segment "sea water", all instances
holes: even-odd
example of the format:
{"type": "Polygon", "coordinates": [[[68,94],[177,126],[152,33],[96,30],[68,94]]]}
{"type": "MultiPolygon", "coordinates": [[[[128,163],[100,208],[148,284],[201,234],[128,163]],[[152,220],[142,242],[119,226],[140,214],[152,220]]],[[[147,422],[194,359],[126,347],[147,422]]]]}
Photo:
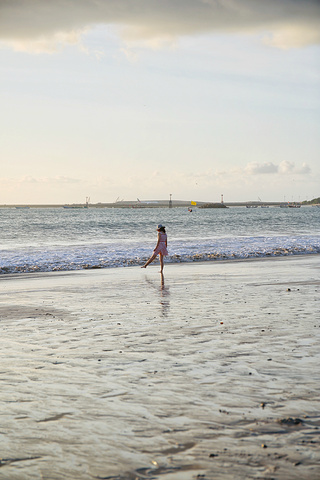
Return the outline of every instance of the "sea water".
{"type": "Polygon", "coordinates": [[[290,208],[249,208],[239,207],[220,209],[204,209],[194,208],[190,213],[186,207],[173,208],[92,208],[84,209],[38,208],[23,209],[5,208],[0,209],[1,244],[0,249],[0,274],[25,272],[71,270],[121,267],[142,265],[152,253],[157,239],[157,225],[161,223],[167,227],[169,256],[165,262],[177,263],[181,262],[214,261],[221,259],[245,259],[255,257],[320,254],[320,208],[312,207],[290,208]]]}

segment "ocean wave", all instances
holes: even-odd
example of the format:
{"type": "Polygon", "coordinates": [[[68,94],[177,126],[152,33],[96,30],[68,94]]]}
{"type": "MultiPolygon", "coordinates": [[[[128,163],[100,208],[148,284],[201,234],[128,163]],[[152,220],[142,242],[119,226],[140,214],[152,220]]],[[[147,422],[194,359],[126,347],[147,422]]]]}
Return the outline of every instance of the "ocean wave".
{"type": "MultiPolygon", "coordinates": [[[[22,252],[3,252],[0,268],[0,274],[67,271],[127,267],[143,265],[151,253],[147,248],[125,249],[118,246],[105,252],[101,247],[83,246],[77,248],[60,250],[39,250],[35,252],[26,251],[22,252]]],[[[320,238],[302,242],[296,240],[281,239],[281,244],[274,239],[260,238],[253,239],[228,239],[224,245],[221,241],[217,248],[199,248],[199,245],[178,245],[170,250],[175,252],[166,257],[166,263],[177,263],[210,262],[226,260],[243,260],[255,258],[280,257],[297,255],[320,254],[320,238]]]]}

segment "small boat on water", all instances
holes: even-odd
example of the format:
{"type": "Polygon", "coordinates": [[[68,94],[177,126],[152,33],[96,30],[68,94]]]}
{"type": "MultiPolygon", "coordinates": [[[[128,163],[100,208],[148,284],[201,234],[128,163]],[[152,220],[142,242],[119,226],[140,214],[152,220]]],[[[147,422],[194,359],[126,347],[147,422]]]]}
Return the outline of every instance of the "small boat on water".
{"type": "Polygon", "coordinates": [[[301,206],[301,204],[300,203],[292,202],[287,202],[289,203],[280,204],[280,208],[300,208],[301,206]]]}
{"type": "Polygon", "coordinates": [[[289,203],[288,206],[290,208],[300,208],[301,206],[301,204],[297,203],[289,203]]]}

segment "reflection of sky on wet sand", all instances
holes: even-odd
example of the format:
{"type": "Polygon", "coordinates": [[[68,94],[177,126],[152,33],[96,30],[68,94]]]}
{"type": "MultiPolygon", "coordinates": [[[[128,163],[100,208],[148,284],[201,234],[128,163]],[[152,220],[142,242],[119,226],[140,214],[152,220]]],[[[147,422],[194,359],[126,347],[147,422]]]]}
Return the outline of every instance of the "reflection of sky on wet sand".
{"type": "Polygon", "coordinates": [[[0,278],[2,343],[0,400],[6,406],[1,415],[2,431],[7,432],[1,457],[11,465],[2,465],[0,478],[37,478],[41,477],[85,480],[89,478],[196,478],[203,475],[207,478],[230,478],[253,478],[276,471],[278,478],[292,478],[293,467],[299,470],[299,478],[313,479],[319,462],[316,456],[319,394],[319,341],[318,302],[320,257],[277,259],[261,261],[168,266],[162,279],[155,266],[146,272],[138,268],[99,270],[71,273],[19,275],[0,278]],[[23,459],[21,452],[28,452],[28,461],[10,461],[23,459]]]}
{"type": "Polygon", "coordinates": [[[164,275],[160,273],[160,282],[156,280],[152,280],[146,276],[145,279],[146,283],[153,288],[153,291],[157,293],[157,297],[161,308],[161,314],[163,317],[167,317],[169,313],[170,307],[170,290],[168,285],[166,285],[164,275]]]}

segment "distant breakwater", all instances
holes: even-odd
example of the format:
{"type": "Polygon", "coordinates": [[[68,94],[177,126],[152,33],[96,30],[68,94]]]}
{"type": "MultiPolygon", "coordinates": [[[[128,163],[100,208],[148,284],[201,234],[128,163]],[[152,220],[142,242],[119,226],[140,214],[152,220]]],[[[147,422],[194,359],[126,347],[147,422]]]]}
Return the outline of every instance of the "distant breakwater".
{"type": "MultiPolygon", "coordinates": [[[[130,201],[122,201],[110,203],[101,203],[89,204],[89,205],[77,203],[69,204],[4,204],[0,205],[0,208],[21,209],[27,210],[31,208],[56,208],[75,209],[123,208],[182,208],[186,208],[190,207],[195,208],[214,208],[237,207],[279,207],[285,203],[283,202],[261,202],[257,201],[239,202],[226,202],[222,203],[214,202],[203,202],[201,201],[197,202],[173,200],[171,206],[168,201],[160,200],[158,201],[148,201],[144,202],[130,201]]],[[[304,206],[312,206],[310,205],[301,205],[304,206]]]]}

